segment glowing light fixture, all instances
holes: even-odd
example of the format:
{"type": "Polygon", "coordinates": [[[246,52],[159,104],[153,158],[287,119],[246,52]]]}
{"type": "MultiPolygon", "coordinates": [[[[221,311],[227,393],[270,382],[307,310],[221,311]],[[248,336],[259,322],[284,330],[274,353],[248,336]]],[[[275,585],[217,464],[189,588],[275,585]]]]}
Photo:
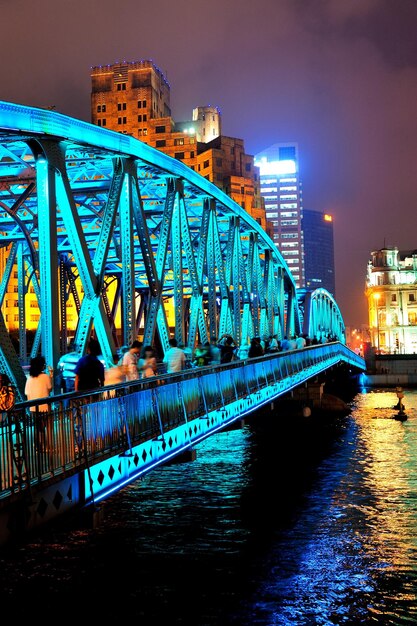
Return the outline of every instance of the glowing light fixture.
{"type": "Polygon", "coordinates": [[[324,221],[331,222],[332,222],[332,218],[333,219],[331,215],[329,214],[324,214],[324,221]]]}
{"type": "Polygon", "coordinates": [[[272,161],[268,162],[265,156],[259,160],[255,161],[255,165],[260,168],[261,175],[275,175],[279,176],[287,174],[293,174],[297,172],[296,162],[293,160],[284,160],[272,161]]]}

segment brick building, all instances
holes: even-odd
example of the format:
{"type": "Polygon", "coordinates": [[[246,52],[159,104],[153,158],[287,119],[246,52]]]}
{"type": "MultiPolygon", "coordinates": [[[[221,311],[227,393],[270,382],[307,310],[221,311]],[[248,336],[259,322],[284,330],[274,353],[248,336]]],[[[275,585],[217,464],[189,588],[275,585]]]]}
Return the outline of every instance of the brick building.
{"type": "Polygon", "coordinates": [[[221,135],[221,114],[219,109],[210,105],[193,109],[192,120],[175,123],[171,116],[170,99],[170,86],[161,70],[150,60],[126,62],[92,68],[91,114],[93,123],[108,129],[128,134],[169,155],[180,160],[219,187],[241,206],[271,235],[272,228],[266,220],[263,200],[260,191],[259,169],[254,166],[254,157],[245,153],[243,140],[221,135]]]}

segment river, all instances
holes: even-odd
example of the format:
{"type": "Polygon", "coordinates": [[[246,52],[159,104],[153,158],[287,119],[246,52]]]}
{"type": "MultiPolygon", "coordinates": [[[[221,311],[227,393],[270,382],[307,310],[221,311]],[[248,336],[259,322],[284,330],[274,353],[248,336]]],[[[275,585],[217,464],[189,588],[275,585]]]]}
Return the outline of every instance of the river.
{"type": "Polygon", "coordinates": [[[153,624],[207,626],[374,624],[417,624],[417,392],[406,389],[404,401],[408,420],[402,423],[393,419],[396,397],[393,391],[362,392],[353,399],[351,416],[340,418],[290,418],[269,411],[255,417],[243,429],[217,434],[198,446],[196,462],[162,467],[110,498],[103,506],[104,520],[98,529],[89,528],[73,518],[43,529],[23,543],[0,554],[0,595],[4,612],[12,608],[14,619],[102,620],[106,623],[133,618],[142,626],[153,624]]]}

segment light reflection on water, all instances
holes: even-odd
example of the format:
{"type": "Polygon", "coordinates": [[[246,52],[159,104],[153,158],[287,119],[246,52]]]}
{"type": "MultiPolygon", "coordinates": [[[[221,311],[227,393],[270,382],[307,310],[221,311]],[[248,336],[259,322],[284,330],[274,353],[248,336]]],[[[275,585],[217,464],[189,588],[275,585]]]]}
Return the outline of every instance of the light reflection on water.
{"type": "Polygon", "coordinates": [[[139,617],[142,624],[160,623],[202,626],[250,625],[417,624],[417,506],[417,392],[405,391],[407,422],[392,420],[396,398],[392,391],[367,393],[356,396],[351,417],[317,421],[286,420],[281,416],[261,415],[243,430],[218,434],[199,446],[197,461],[184,465],[174,465],[156,470],[142,481],[127,487],[105,504],[105,521],[98,531],[65,527],[49,529],[28,544],[0,558],[0,598],[15,605],[17,597],[29,600],[14,607],[17,617],[30,616],[34,602],[51,611],[73,601],[85,607],[83,615],[106,619],[139,617]]]}

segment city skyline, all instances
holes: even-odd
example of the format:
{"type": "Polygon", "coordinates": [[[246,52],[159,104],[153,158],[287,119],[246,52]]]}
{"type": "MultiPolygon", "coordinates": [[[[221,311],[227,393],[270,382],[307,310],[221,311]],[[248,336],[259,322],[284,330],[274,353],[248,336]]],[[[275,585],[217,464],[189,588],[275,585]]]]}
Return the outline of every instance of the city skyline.
{"type": "Polygon", "coordinates": [[[174,119],[188,119],[191,108],[209,103],[222,109],[224,134],[243,138],[249,154],[256,154],[275,142],[295,142],[299,144],[305,208],[333,214],[338,303],[347,324],[366,323],[365,274],[371,251],[390,244],[402,249],[415,248],[415,147],[417,139],[417,123],[414,112],[417,90],[417,46],[414,39],[417,6],[406,0],[399,7],[389,0],[340,3],[335,0],[304,2],[262,0],[253,8],[234,1],[225,4],[214,0],[210,12],[202,6],[182,0],[173,5],[165,1],[139,8],[128,0],[115,14],[108,0],[72,3],[71,7],[58,7],[49,0],[42,0],[38,16],[29,21],[21,0],[12,4],[0,3],[3,22],[9,24],[2,39],[3,58],[13,58],[13,63],[4,63],[0,99],[36,106],[53,107],[59,112],[90,121],[90,66],[124,60],[151,58],[164,71],[173,87],[172,110],[174,119]],[[175,26],[185,27],[180,37],[175,26]]]}

